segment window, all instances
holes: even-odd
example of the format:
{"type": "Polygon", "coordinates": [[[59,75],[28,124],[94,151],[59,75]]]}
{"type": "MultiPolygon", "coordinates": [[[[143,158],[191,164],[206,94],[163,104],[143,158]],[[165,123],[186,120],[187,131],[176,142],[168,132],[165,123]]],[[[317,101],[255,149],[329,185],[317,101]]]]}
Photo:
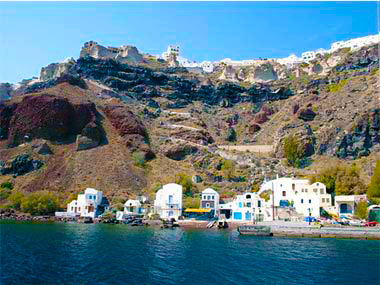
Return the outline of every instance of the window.
{"type": "Polygon", "coordinates": [[[82,208],[78,207],[78,211],[82,210],[80,209],[82,208]]]}
{"type": "Polygon", "coordinates": [[[302,205],[304,200],[302,199],[301,199],[301,203],[302,205]]]}
{"type": "Polygon", "coordinates": [[[204,194],[203,199],[206,200],[206,195],[205,196],[204,194]]]}
{"type": "Polygon", "coordinates": [[[330,202],[329,198],[326,198],[326,202],[329,203],[330,202]]]}
{"type": "Polygon", "coordinates": [[[322,187],[320,190],[320,194],[324,194],[324,189],[322,187]]]}
{"type": "Polygon", "coordinates": [[[295,184],[293,182],[292,186],[292,190],[295,190],[295,184]]]}
{"type": "Polygon", "coordinates": [[[304,188],[303,189],[302,187],[301,192],[304,192],[304,188]]]}
{"type": "Polygon", "coordinates": [[[312,190],[316,193],[318,190],[319,189],[315,188],[312,190]]]}
{"type": "Polygon", "coordinates": [[[325,201],[325,198],[322,198],[322,203],[326,202],[325,201]]]}
{"type": "Polygon", "coordinates": [[[308,191],[307,187],[306,189],[305,187],[305,193],[309,192],[308,191]]]}
{"type": "Polygon", "coordinates": [[[319,183],[316,183],[316,186],[319,186],[319,183]]]}
{"type": "Polygon", "coordinates": [[[207,198],[207,200],[210,200],[210,195],[208,195],[207,198]]]}
{"type": "Polygon", "coordinates": [[[259,209],[261,206],[261,202],[262,201],[258,200],[258,205],[259,209]]]}
{"type": "Polygon", "coordinates": [[[245,205],[250,208],[251,206],[251,202],[249,202],[245,205]]]}
{"type": "Polygon", "coordinates": [[[214,200],[214,195],[212,195],[212,200],[214,200]]]}
{"type": "Polygon", "coordinates": [[[309,204],[311,204],[311,199],[309,199],[309,204]]]}
{"type": "Polygon", "coordinates": [[[282,191],[282,196],[286,197],[284,196],[286,196],[286,191],[282,191]]]}
{"type": "Polygon", "coordinates": [[[246,196],[246,199],[250,199],[251,197],[250,193],[249,195],[248,193],[246,196]]]}
{"type": "Polygon", "coordinates": [[[71,211],[73,211],[73,207],[71,207],[71,211]]]}

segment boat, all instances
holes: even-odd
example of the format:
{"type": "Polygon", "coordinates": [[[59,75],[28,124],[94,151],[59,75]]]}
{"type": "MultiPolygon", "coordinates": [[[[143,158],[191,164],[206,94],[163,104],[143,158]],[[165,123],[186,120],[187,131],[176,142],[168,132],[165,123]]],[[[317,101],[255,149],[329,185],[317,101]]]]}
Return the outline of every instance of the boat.
{"type": "Polygon", "coordinates": [[[237,229],[240,235],[245,235],[264,236],[271,236],[274,234],[271,232],[271,228],[268,226],[262,226],[254,225],[252,226],[239,226],[238,229],[237,229]]]}
{"type": "Polygon", "coordinates": [[[220,220],[222,221],[218,221],[217,227],[219,228],[217,229],[224,229],[228,228],[228,223],[224,220],[220,220]]]}
{"type": "Polygon", "coordinates": [[[93,223],[93,219],[90,217],[84,217],[83,222],[86,223],[93,223]]]}

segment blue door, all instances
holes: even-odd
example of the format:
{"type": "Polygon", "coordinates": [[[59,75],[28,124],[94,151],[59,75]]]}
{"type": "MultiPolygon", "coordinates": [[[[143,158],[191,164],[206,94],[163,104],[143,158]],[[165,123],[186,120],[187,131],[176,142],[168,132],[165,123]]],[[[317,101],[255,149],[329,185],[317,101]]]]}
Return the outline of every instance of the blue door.
{"type": "Polygon", "coordinates": [[[245,220],[249,221],[250,219],[251,221],[251,214],[248,210],[245,214],[245,220]]]}
{"type": "Polygon", "coordinates": [[[237,220],[242,220],[242,213],[240,212],[234,212],[234,219],[237,220]]]}

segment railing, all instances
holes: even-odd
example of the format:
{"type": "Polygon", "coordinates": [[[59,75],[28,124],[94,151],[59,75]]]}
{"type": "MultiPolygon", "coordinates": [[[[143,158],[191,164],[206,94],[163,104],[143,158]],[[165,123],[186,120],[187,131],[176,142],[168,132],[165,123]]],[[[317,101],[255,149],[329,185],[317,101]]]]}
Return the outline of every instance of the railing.
{"type": "Polygon", "coordinates": [[[165,204],[170,205],[179,205],[179,201],[171,201],[167,200],[166,202],[165,200],[165,204]]]}

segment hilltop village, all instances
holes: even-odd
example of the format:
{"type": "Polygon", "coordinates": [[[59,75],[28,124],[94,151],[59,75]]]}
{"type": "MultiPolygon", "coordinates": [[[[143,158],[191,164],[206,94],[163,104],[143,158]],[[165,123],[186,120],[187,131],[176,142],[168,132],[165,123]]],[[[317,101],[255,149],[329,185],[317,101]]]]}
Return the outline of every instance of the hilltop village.
{"type": "Polygon", "coordinates": [[[40,216],[57,214],[58,218],[66,219],[79,217],[96,219],[105,213],[117,221],[127,221],[131,215],[155,219],[183,221],[195,219],[218,220],[228,222],[271,222],[279,220],[299,221],[325,219],[332,223],[356,222],[373,216],[380,202],[380,164],[380,115],[378,85],[379,70],[378,35],[332,43],[330,50],[305,51],[300,57],[292,55],[287,58],[235,61],[227,59],[215,62],[192,62],[181,57],[180,47],[174,45],[158,56],[143,53],[133,46],[105,47],[93,41],[85,42],[77,59],[72,58],[60,63],[54,63],[42,68],[39,77],[25,80],[17,84],[1,83],[0,88],[0,205],[3,217],[23,213],[40,216]]]}

